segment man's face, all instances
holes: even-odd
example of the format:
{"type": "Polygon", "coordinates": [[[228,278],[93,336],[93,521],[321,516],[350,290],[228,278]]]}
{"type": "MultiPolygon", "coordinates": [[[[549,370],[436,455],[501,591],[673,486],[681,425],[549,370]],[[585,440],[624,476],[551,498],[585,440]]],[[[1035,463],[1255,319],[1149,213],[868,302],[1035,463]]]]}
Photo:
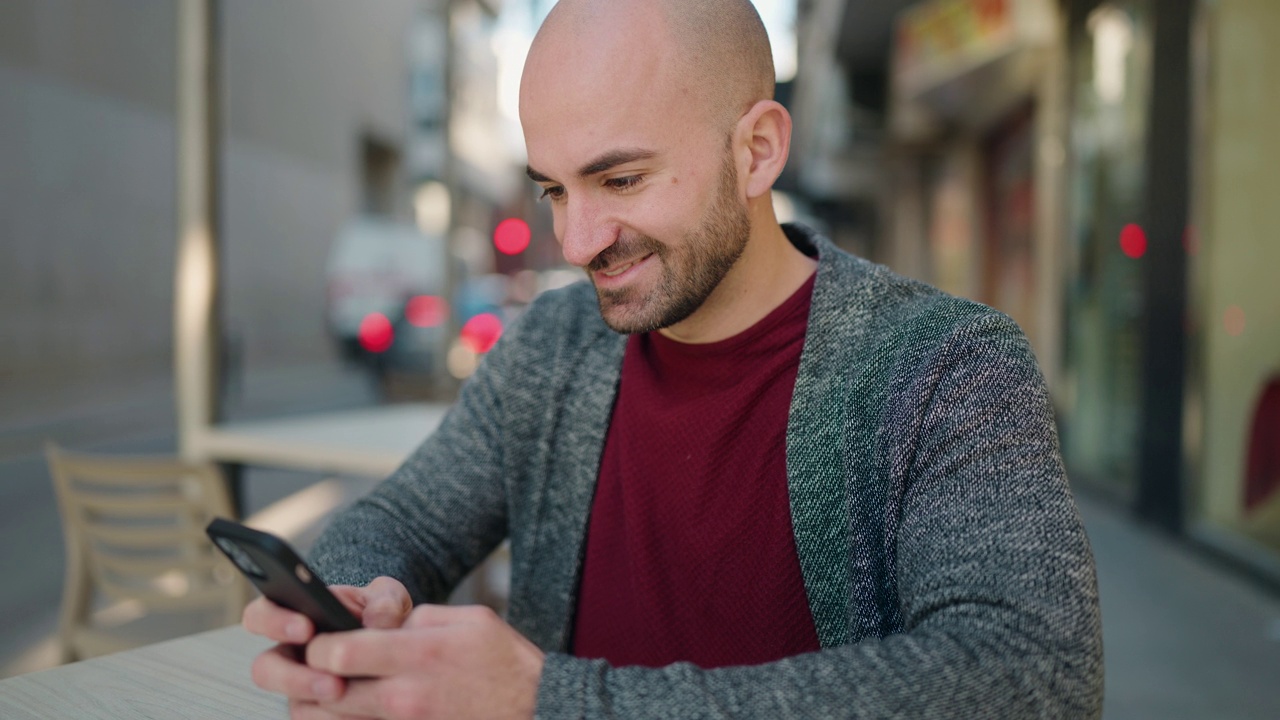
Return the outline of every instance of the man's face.
{"type": "Polygon", "coordinates": [[[617,240],[594,257],[586,267],[589,277],[595,286],[602,316],[609,327],[618,333],[641,333],[669,327],[687,318],[703,304],[743,252],[751,229],[746,212],[736,198],[737,177],[730,158],[726,157],[721,169],[718,189],[696,225],[677,238],[661,239],[624,230],[617,240]],[[632,264],[653,263],[648,277],[629,278],[632,264]]]}
{"type": "Polygon", "coordinates": [[[692,89],[683,85],[669,58],[642,43],[645,33],[622,32],[594,43],[547,44],[530,55],[522,85],[521,110],[531,177],[543,187],[552,208],[556,235],[567,261],[584,268],[596,289],[603,318],[613,330],[624,333],[643,332],[671,326],[690,316],[709,297],[743,251],[751,229],[726,139],[728,128],[717,126],[692,89]]]}

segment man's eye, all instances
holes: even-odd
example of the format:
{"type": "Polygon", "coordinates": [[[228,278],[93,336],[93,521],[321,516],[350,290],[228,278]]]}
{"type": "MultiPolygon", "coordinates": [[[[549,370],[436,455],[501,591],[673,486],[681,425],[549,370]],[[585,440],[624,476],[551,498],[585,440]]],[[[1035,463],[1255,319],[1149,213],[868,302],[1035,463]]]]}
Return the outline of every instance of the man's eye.
{"type": "Polygon", "coordinates": [[[617,178],[613,178],[605,181],[606,186],[616,190],[625,190],[636,186],[643,180],[643,176],[638,175],[636,176],[629,176],[617,178]]]}
{"type": "Polygon", "coordinates": [[[564,188],[560,186],[552,186],[550,187],[545,187],[539,199],[544,199],[549,198],[553,201],[558,201],[564,197],[564,188]]]}

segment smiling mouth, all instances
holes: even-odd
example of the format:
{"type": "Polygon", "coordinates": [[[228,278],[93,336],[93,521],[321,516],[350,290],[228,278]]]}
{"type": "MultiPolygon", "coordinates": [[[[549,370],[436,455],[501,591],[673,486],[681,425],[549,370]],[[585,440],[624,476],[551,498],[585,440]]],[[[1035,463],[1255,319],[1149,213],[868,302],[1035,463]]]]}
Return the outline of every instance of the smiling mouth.
{"type": "Polygon", "coordinates": [[[648,254],[644,256],[611,269],[600,271],[603,276],[612,278],[622,274],[631,268],[647,259],[652,254],[648,254]]]}

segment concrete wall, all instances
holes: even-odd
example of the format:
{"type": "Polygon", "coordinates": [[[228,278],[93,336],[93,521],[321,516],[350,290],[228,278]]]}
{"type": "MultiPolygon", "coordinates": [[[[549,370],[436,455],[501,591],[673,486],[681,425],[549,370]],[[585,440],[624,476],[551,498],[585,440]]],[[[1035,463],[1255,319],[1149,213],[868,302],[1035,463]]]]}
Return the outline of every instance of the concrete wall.
{"type": "Polygon", "coordinates": [[[1280,116],[1280,59],[1280,5],[1271,0],[1220,0],[1203,5],[1208,36],[1208,66],[1203,131],[1203,163],[1198,210],[1201,219],[1199,251],[1192,259],[1197,292],[1195,304],[1202,362],[1203,404],[1201,482],[1201,508],[1210,521],[1231,525],[1240,521],[1248,430],[1260,389],[1267,376],[1280,371],[1280,228],[1280,128],[1275,119],[1280,116]],[[1227,321],[1233,307],[1243,311],[1243,330],[1227,321]]]}
{"type": "MultiPolygon", "coordinates": [[[[175,211],[176,147],[173,123],[176,13],[171,0],[6,0],[0,7],[0,347],[0,418],[108,385],[125,385],[170,374],[175,211]]],[[[241,336],[248,369],[329,361],[331,355],[323,331],[323,266],[331,236],[361,202],[360,141],[364,133],[396,146],[405,135],[405,31],[418,0],[354,3],[343,0],[223,0],[221,11],[223,57],[225,285],[229,328],[241,336]]]]}
{"type": "Polygon", "coordinates": [[[415,4],[412,0],[379,0],[374,4],[329,0],[275,0],[268,2],[233,0],[226,3],[224,34],[227,145],[224,151],[227,327],[242,338],[247,368],[323,360],[331,355],[323,331],[324,265],[330,240],[345,219],[361,209],[360,139],[364,133],[399,147],[405,140],[407,112],[406,32],[415,4]]]}
{"type": "Polygon", "coordinates": [[[147,372],[167,372],[175,215],[173,101],[175,15],[169,2],[41,2],[33,0],[0,4],[0,344],[0,404],[26,407],[39,400],[42,389],[70,385],[86,386],[147,372]]]}

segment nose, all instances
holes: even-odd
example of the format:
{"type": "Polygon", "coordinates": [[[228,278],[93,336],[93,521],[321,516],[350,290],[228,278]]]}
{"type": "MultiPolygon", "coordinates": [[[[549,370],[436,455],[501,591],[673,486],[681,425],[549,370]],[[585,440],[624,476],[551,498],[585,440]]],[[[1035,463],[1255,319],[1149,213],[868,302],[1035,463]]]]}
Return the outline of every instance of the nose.
{"type": "Polygon", "coordinates": [[[617,225],[606,220],[599,206],[581,198],[569,198],[565,204],[557,228],[564,257],[571,265],[585,267],[602,251],[614,243],[619,233],[617,225]]]}

